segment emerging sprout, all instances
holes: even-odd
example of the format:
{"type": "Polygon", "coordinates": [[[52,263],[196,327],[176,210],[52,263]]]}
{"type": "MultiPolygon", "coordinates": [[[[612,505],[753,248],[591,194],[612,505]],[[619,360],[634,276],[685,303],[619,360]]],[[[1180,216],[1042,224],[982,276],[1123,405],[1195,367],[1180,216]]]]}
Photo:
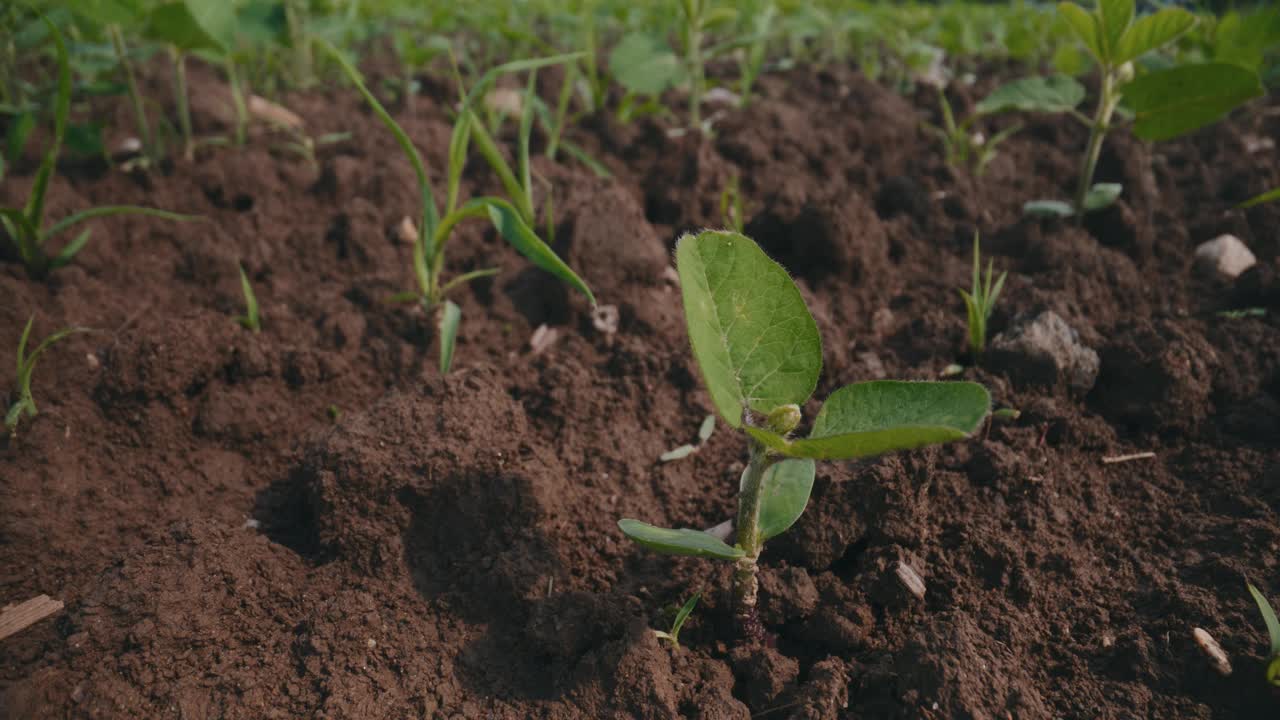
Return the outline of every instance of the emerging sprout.
{"type": "Polygon", "coordinates": [[[664,639],[669,641],[673,649],[680,649],[679,637],[679,633],[701,597],[701,591],[688,599],[679,609],[676,614],[669,632],[659,631],[654,631],[655,635],[660,639],[664,639]]]}
{"type": "Polygon", "coordinates": [[[1263,618],[1269,635],[1270,647],[1265,677],[1268,683],[1280,688],[1280,621],[1270,603],[1254,585],[1247,583],[1248,589],[1255,601],[1263,618]]]}
{"type": "Polygon", "coordinates": [[[255,333],[260,332],[261,326],[258,302],[248,277],[242,265],[238,265],[241,286],[246,306],[246,315],[238,316],[234,319],[243,327],[255,333]]]}
{"type": "Polygon", "coordinates": [[[959,290],[967,309],[968,335],[971,357],[976,364],[984,352],[987,336],[987,324],[1001,292],[1007,275],[1007,271],[1002,273],[993,283],[993,261],[989,260],[984,278],[981,271],[979,238],[975,232],[973,247],[973,263],[971,291],[959,290]]]}
{"type": "Polygon", "coordinates": [[[25,354],[34,319],[33,314],[29,319],[20,338],[16,354],[17,362],[17,399],[10,407],[5,417],[5,425],[11,434],[15,434],[19,423],[24,414],[31,419],[38,414],[38,409],[34,400],[31,388],[32,375],[38,359],[50,346],[72,334],[88,331],[84,328],[72,327],[58,330],[41,341],[30,354],[25,354]]]}
{"type": "Polygon", "coordinates": [[[719,535],[694,529],[666,529],[628,518],[618,522],[624,534],[647,548],[665,554],[700,556],[734,562],[735,612],[741,633],[751,641],[763,635],[757,614],[757,564],[765,541],[786,531],[800,517],[807,504],[815,476],[815,461],[852,459],[961,439],[976,431],[989,412],[990,396],[982,386],[965,382],[867,382],[846,386],[831,395],[817,416],[807,437],[792,440],[790,434],[801,424],[800,408],[816,388],[822,360],[821,342],[815,322],[791,277],[750,239],[738,233],[709,231],[680,238],[675,253],[690,341],[709,394],[724,423],[745,433],[749,460],[741,478],[734,545],[727,544],[719,535]]]}

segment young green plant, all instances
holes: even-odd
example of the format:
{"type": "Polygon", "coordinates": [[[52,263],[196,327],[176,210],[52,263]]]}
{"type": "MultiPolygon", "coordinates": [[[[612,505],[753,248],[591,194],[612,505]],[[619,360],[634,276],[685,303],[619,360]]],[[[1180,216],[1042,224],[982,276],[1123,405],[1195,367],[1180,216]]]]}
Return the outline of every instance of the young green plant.
{"type": "Polygon", "coordinates": [[[1249,582],[1247,586],[1262,616],[1268,633],[1270,646],[1265,675],[1267,682],[1273,686],[1280,687],[1280,621],[1271,605],[1259,589],[1249,582]]]}
{"type": "Polygon", "coordinates": [[[701,591],[688,599],[678,610],[675,615],[670,631],[653,631],[659,639],[668,640],[674,650],[680,649],[679,634],[701,597],[701,591]]]}
{"type": "Polygon", "coordinates": [[[34,320],[33,314],[29,319],[20,338],[16,355],[16,367],[17,397],[6,413],[5,424],[11,435],[16,433],[19,422],[24,415],[31,419],[39,413],[31,389],[31,379],[38,359],[50,346],[72,334],[87,331],[83,328],[73,327],[61,329],[43,339],[29,355],[26,351],[34,320]]]}
{"type": "MultiPolygon", "coordinates": [[[[1136,77],[1134,62],[1147,53],[1169,45],[1196,24],[1196,16],[1181,8],[1169,7],[1135,20],[1135,0],[1098,0],[1092,13],[1072,2],[1060,2],[1057,10],[1097,64],[1100,77],[1099,96],[1093,117],[1086,120],[1090,134],[1081,163],[1075,195],[1068,210],[1078,216],[1110,205],[1120,195],[1120,185],[1092,183],[1104,142],[1123,99],[1133,118],[1133,133],[1143,140],[1165,140],[1209,124],[1240,104],[1263,93],[1256,70],[1228,63],[1183,64],[1136,77]]],[[[1031,210],[1055,210],[1053,205],[1042,203],[1031,210]]]]}
{"type": "Polygon", "coordinates": [[[396,140],[415,171],[422,209],[413,244],[413,267],[418,289],[396,295],[393,301],[418,301],[427,313],[435,312],[440,344],[440,371],[446,374],[451,367],[461,315],[460,308],[447,295],[471,281],[499,273],[498,267],[474,270],[445,281],[441,277],[445,263],[445,247],[457,224],[471,218],[487,218],[503,238],[534,264],[582,292],[594,307],[596,298],[578,275],[531,229],[535,221],[532,177],[529,158],[529,137],[532,127],[533,103],[526,100],[522,111],[518,152],[519,180],[472,109],[475,101],[500,73],[528,71],[578,59],[578,54],[512,62],[490,69],[463,99],[451,135],[447,164],[447,192],[444,204],[438,206],[421,155],[409,137],[367,87],[355,67],[334,47],[317,39],[316,43],[334,59],[396,140]],[[509,198],[486,196],[459,203],[459,191],[469,143],[473,140],[498,177],[509,198]]]}
{"type": "Polygon", "coordinates": [[[968,336],[971,358],[975,364],[979,361],[985,349],[987,334],[987,324],[1001,292],[1008,273],[1003,271],[1000,276],[993,281],[993,261],[989,259],[984,277],[982,273],[979,238],[975,232],[973,247],[973,261],[971,289],[967,292],[963,289],[959,290],[965,304],[967,313],[968,336]]]}
{"type": "Polygon", "coordinates": [[[33,278],[42,278],[50,271],[68,264],[89,241],[91,229],[86,229],[51,256],[46,247],[49,240],[79,224],[95,218],[127,214],[138,214],[178,221],[192,220],[196,218],[151,208],[128,205],[99,206],[74,213],[46,228],[44,224],[45,199],[67,129],[71,90],[71,75],[66,46],[56,26],[46,18],[56,49],[58,64],[58,81],[54,107],[55,123],[52,147],[46,152],[38,169],[27,202],[21,207],[0,207],[0,223],[10,244],[33,278]]]}
{"type": "Polygon", "coordinates": [[[748,238],[735,232],[708,231],[680,238],[675,254],[692,350],[716,410],[727,425],[744,433],[749,456],[740,483],[732,546],[717,534],[703,530],[662,528],[631,518],[618,522],[623,533],[646,548],[665,554],[698,556],[734,562],[735,613],[741,633],[749,640],[758,640],[763,632],[757,616],[757,564],[765,542],[788,529],[805,510],[814,480],[816,460],[846,460],[967,438],[979,427],[991,408],[989,393],[975,383],[874,381],[849,385],[833,393],[820,410],[807,437],[791,438],[801,422],[801,407],[815,390],[822,363],[821,342],[815,322],[788,273],[748,238]]]}
{"type": "Polygon", "coordinates": [[[939,89],[939,103],[943,123],[941,127],[926,123],[925,127],[940,139],[944,147],[947,163],[954,168],[965,168],[971,170],[975,176],[981,176],[990,162],[994,159],[999,145],[1023,127],[1018,122],[986,138],[974,128],[984,114],[979,108],[958,122],[944,91],[939,89]]]}

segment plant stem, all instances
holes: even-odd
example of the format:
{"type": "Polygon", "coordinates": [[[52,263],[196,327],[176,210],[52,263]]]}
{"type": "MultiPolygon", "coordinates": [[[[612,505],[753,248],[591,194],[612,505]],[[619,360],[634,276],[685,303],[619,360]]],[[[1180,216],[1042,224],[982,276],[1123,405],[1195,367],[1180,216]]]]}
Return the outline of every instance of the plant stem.
{"type": "Polygon", "coordinates": [[[1115,71],[1109,68],[1103,69],[1099,104],[1091,125],[1091,132],[1087,148],[1082,163],[1074,205],[1078,223],[1083,218],[1085,200],[1091,187],[1102,147],[1111,120],[1120,98],[1115,89],[1116,82],[1115,71]]]}
{"type": "Polygon", "coordinates": [[[175,46],[169,46],[170,54],[174,65],[175,95],[180,129],[183,141],[183,154],[185,159],[190,160],[193,155],[193,135],[189,104],[185,65],[185,55],[175,46]]]}
{"type": "Polygon", "coordinates": [[[300,87],[306,88],[312,84],[313,76],[313,60],[310,41],[307,35],[303,4],[296,0],[291,0],[285,3],[285,14],[289,37],[294,53],[294,81],[300,87]]]}
{"type": "Polygon", "coordinates": [[[737,561],[734,577],[735,616],[740,635],[750,643],[762,639],[763,631],[757,612],[758,582],[757,575],[757,563],[762,544],[758,529],[761,503],[761,486],[765,473],[774,461],[767,453],[764,447],[754,440],[750,440],[750,459],[742,480],[737,521],[737,542],[746,554],[737,561]]]}
{"type": "Polygon", "coordinates": [[[235,142],[238,147],[243,147],[246,141],[248,120],[248,112],[246,103],[234,59],[228,57],[225,62],[225,67],[228,77],[232,99],[236,114],[235,142]]]}
{"type": "Polygon", "coordinates": [[[123,36],[119,26],[114,24],[109,27],[109,32],[117,59],[124,71],[129,94],[139,131],[144,153],[148,159],[153,159],[154,148],[147,119],[131,62],[129,61],[123,36]]]}
{"type": "Polygon", "coordinates": [[[703,88],[705,81],[703,62],[701,51],[702,39],[701,25],[702,21],[702,0],[687,0],[686,4],[687,14],[687,25],[686,52],[690,68],[691,77],[690,90],[690,112],[691,126],[695,129],[701,129],[701,113],[700,108],[703,88]]]}

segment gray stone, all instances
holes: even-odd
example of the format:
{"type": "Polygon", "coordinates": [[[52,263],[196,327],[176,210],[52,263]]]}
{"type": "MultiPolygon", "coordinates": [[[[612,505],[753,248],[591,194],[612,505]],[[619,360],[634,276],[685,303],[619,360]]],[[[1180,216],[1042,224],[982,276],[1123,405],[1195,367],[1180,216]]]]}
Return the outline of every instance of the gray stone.
{"type": "Polygon", "coordinates": [[[1256,264],[1256,257],[1242,241],[1234,235],[1226,234],[1200,244],[1195,251],[1195,260],[1198,268],[1205,273],[1214,273],[1230,278],[1235,278],[1256,264]]]}
{"type": "Polygon", "coordinates": [[[987,364],[991,369],[1006,372],[1015,382],[1032,385],[1053,386],[1063,382],[1077,392],[1086,393],[1093,387],[1098,375],[1100,364],[1097,352],[1081,343],[1077,332],[1053,311],[1045,311],[1033,317],[1022,317],[993,339],[988,349],[987,364]]]}

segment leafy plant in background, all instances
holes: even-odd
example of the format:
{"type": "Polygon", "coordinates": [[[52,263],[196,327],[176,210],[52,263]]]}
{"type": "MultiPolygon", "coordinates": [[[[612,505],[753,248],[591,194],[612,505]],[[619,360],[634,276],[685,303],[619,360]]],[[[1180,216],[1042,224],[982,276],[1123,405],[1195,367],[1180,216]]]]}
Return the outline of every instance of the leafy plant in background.
{"type": "Polygon", "coordinates": [[[750,239],[735,232],[710,231],[682,237],[677,244],[676,257],[691,347],[719,416],[731,427],[745,432],[749,459],[741,478],[734,546],[703,530],[661,528],[631,518],[618,523],[629,538],[652,550],[666,554],[699,556],[734,562],[735,611],[741,631],[751,640],[762,634],[757,615],[757,564],[764,542],[788,529],[802,514],[812,489],[816,460],[852,459],[965,438],[975,431],[989,412],[991,398],[982,386],[971,383],[873,381],[846,386],[831,395],[818,414],[807,438],[791,439],[801,420],[801,406],[816,388],[822,360],[821,342],[816,325],[791,277],[750,239]]]}
{"type": "Polygon", "coordinates": [[[1196,24],[1195,16],[1180,8],[1168,7],[1136,20],[1134,0],[1099,0],[1091,13],[1073,2],[1060,2],[1057,10],[1097,64],[1100,77],[1099,95],[1094,115],[1085,121],[1091,132],[1081,164],[1075,196],[1069,205],[1055,201],[1038,201],[1027,204],[1028,212],[1064,215],[1079,215],[1111,205],[1122,191],[1117,184],[1094,184],[1093,179],[1103,144],[1123,99],[1133,118],[1133,133],[1143,140],[1166,140],[1205,126],[1246,101],[1263,93],[1256,71],[1238,65],[1220,62],[1179,65],[1138,76],[1133,63],[1145,54],[1169,45],[1196,24]]]}
{"type": "Polygon", "coordinates": [[[1254,599],[1263,618],[1268,633],[1270,646],[1265,676],[1268,683],[1280,688],[1280,621],[1271,605],[1262,593],[1252,584],[1248,582],[1247,587],[1254,599]]]}
{"type": "Polygon", "coordinates": [[[668,640],[672,648],[677,650],[680,648],[679,635],[682,629],[701,597],[701,591],[691,597],[677,610],[672,623],[670,631],[653,631],[659,639],[668,640]]]}
{"type": "Polygon", "coordinates": [[[0,222],[11,245],[32,277],[41,278],[51,270],[67,265],[89,240],[91,229],[85,229],[52,257],[46,249],[47,241],[77,225],[93,218],[126,214],[139,214],[179,221],[195,219],[188,216],[151,208],[128,205],[101,206],[81,211],[64,218],[48,228],[44,228],[45,198],[56,164],[66,130],[70,104],[71,82],[66,46],[56,26],[46,20],[56,48],[58,63],[58,81],[54,112],[55,118],[53,145],[45,154],[36,174],[29,198],[23,207],[0,207],[0,222]]]}
{"type": "Polygon", "coordinates": [[[21,419],[24,415],[31,419],[39,413],[31,389],[31,379],[38,359],[50,346],[72,334],[87,331],[83,328],[73,327],[61,329],[43,339],[29,355],[26,351],[34,321],[34,314],[29,319],[20,338],[16,355],[16,366],[17,398],[10,407],[5,417],[5,424],[11,435],[15,433],[21,419]]]}
{"type": "Polygon", "coordinates": [[[720,214],[725,227],[739,233],[744,233],[745,219],[744,203],[740,187],[740,181],[737,174],[733,174],[725,188],[721,193],[720,200],[720,214]]]}
{"type": "Polygon", "coordinates": [[[987,324],[1001,292],[1008,273],[1003,271],[1000,276],[993,281],[993,260],[988,261],[985,277],[982,273],[979,238],[975,232],[973,247],[973,262],[971,290],[959,290],[966,306],[968,334],[971,359],[977,364],[984,352],[987,336],[987,324]]]}
{"type": "MultiPolygon", "coordinates": [[[[478,278],[495,275],[500,269],[484,267],[442,282],[446,245],[456,225],[469,218],[488,218],[502,237],[529,260],[585,294],[594,306],[595,300],[589,288],[531,228],[535,217],[528,139],[532,128],[533,103],[527,100],[523,105],[518,152],[519,180],[471,109],[475,98],[485,91],[500,73],[532,71],[541,67],[576,60],[578,54],[512,62],[494,68],[464,97],[451,134],[446,177],[447,191],[444,205],[437,205],[423,160],[410,138],[370,91],[355,68],[334,46],[322,42],[319,46],[335,60],[385,126],[393,134],[416,174],[422,208],[413,245],[413,267],[418,289],[395,296],[394,301],[418,301],[427,313],[436,312],[440,339],[440,370],[446,374],[451,367],[462,310],[447,297],[450,292],[478,278]],[[472,139],[500,179],[509,197],[481,197],[459,204],[459,190],[468,147],[472,139]]],[[[531,74],[528,96],[532,96],[533,78],[531,74]]]]}

